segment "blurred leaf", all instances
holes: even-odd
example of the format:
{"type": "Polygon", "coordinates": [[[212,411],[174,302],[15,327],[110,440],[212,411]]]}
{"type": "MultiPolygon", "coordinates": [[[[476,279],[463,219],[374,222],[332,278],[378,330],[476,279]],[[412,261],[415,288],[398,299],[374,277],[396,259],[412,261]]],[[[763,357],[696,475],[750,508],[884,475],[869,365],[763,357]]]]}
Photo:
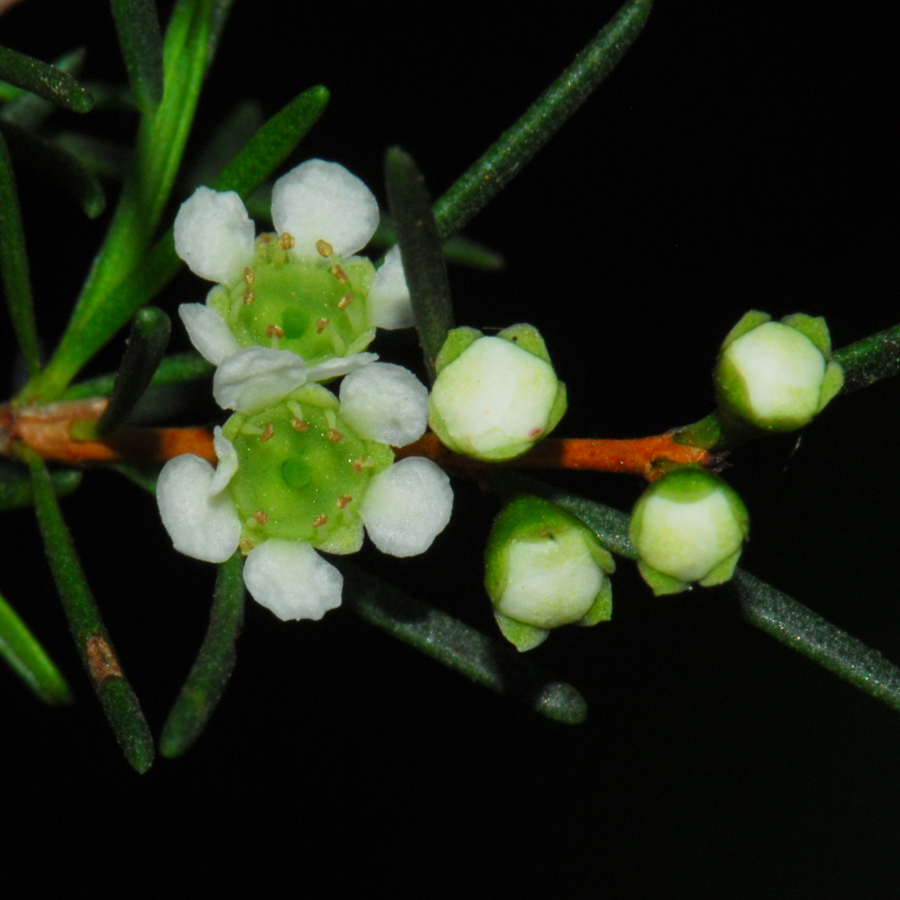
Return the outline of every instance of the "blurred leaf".
{"type": "Polygon", "coordinates": [[[65,680],[53,662],[16,613],[4,598],[0,595],[0,655],[9,666],[40,699],[49,704],[71,703],[73,698],[65,680]]]}
{"type": "MultiPolygon", "coordinates": [[[[115,299],[108,302],[98,293],[99,288],[91,288],[90,293],[102,299],[89,301],[93,312],[76,311],[61,342],[44,371],[23,390],[22,395],[25,399],[37,395],[47,398],[58,396],[82,367],[139,308],[159,292],[178,271],[182,263],[175,253],[171,228],[145,255],[136,270],[116,288],[115,299]]],[[[320,117],[328,101],[328,90],[318,86],[303,92],[264,125],[212,185],[218,191],[234,190],[243,197],[255,190],[292,151],[320,117]]]]}
{"type": "Polygon", "coordinates": [[[641,32],[651,9],[652,0],[629,0],[603,29],[578,55],[573,62],[509,130],[504,133],[454,184],[435,204],[434,213],[441,236],[446,238],[458,232],[506,186],[575,112],[612,71],[641,32]]]}
{"type": "Polygon", "coordinates": [[[162,465],[149,465],[145,466],[120,464],[114,464],[110,467],[118,472],[133,483],[148,493],[155,496],[156,492],[156,485],[162,465]]]}
{"type": "Polygon", "coordinates": [[[197,160],[184,180],[185,193],[192,193],[198,186],[211,184],[263,125],[264,117],[261,105],[256,100],[247,100],[237,105],[228,116],[213,133],[201,151],[197,160]]]}
{"type": "Polygon", "coordinates": [[[203,732],[231,676],[236,660],[236,642],[242,629],[244,616],[245,588],[242,574],[244,561],[241,551],[236,551],[230,560],[219,566],[209,627],[196,661],[165,723],[159,745],[161,754],[170,758],[182,756],[203,732]]]}
{"type": "MultiPolygon", "coordinates": [[[[58,106],[28,91],[9,86],[11,92],[7,99],[10,101],[0,110],[0,117],[28,130],[33,130],[39,127],[58,106]]],[[[80,48],[63,55],[53,63],[59,70],[76,77],[81,69],[86,52],[80,48]]]]}
{"type": "MultiPolygon", "coordinates": [[[[0,459],[0,511],[27,507],[33,505],[34,498],[31,479],[24,468],[0,459]]],[[[82,471],[67,469],[51,472],[51,480],[54,492],[59,498],[75,492],[82,479],[82,471]]]]}
{"type": "Polygon", "coordinates": [[[400,148],[395,147],[388,150],[385,161],[385,172],[387,192],[391,213],[395,226],[416,325],[429,378],[433,383],[435,376],[434,364],[449,331],[453,326],[453,309],[442,246],[424,179],[412,157],[400,148]]]}
{"type": "Polygon", "coordinates": [[[575,687],[557,678],[508,645],[495,641],[448,615],[406,595],[390,584],[358,568],[341,557],[336,562],[344,577],[344,603],[360,617],[473,681],[498,693],[521,700],[538,713],[565,724],[581,724],[587,717],[587,703],[575,687]]]}
{"type": "Polygon", "coordinates": [[[0,269],[6,300],[16,337],[28,374],[33,377],[40,369],[40,352],[34,312],[24,233],[11,159],[4,138],[0,133],[0,224],[0,269]]]}
{"type": "Polygon", "coordinates": [[[132,92],[140,110],[149,114],[160,102],[163,91],[162,40],[158,17],[154,0],[111,0],[112,10],[132,92]]]}
{"type": "Polygon", "coordinates": [[[0,131],[6,138],[16,156],[43,175],[53,179],[76,200],[89,218],[95,218],[103,213],[106,203],[105,193],[100,183],[78,158],[60,146],[31,132],[20,128],[10,122],[0,120],[0,131]]]}
{"type": "Polygon", "coordinates": [[[126,176],[131,163],[132,156],[130,148],[76,132],[64,131],[53,138],[53,143],[69,153],[81,162],[83,166],[99,178],[106,178],[114,180],[123,180],[126,176]]]}
{"type": "MultiPolygon", "coordinates": [[[[506,264],[501,254],[463,235],[456,235],[443,243],[443,255],[446,262],[482,271],[500,271],[506,264]]],[[[396,230],[390,217],[383,215],[369,245],[386,249],[397,243],[396,230]]]]}
{"type": "Polygon", "coordinates": [[[57,105],[78,113],[86,113],[94,106],[94,100],[90,93],[68,74],[54,66],[4,47],[0,47],[0,79],[21,87],[57,105]]]}
{"type": "Polygon", "coordinates": [[[91,592],[72,540],[61,514],[46,466],[36,454],[29,450],[24,453],[32,475],[37,517],[50,569],[57,587],[75,643],[105,714],[128,761],[140,773],[144,773],[152,764],[154,752],[153,740],[137,699],[123,672],[91,592]]]}

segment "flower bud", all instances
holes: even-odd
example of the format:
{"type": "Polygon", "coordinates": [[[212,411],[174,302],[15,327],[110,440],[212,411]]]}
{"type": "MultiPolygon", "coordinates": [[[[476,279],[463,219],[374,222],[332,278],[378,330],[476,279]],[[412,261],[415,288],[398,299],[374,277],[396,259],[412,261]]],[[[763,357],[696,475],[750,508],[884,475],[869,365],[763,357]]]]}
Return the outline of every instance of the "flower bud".
{"type": "Polygon", "coordinates": [[[831,341],[824,319],[798,314],[786,317],[780,322],[773,322],[767,314],[752,310],[744,316],[725,339],[716,365],[715,386],[720,418],[725,426],[733,431],[778,432],[792,431],[806,425],[840,390],[843,384],[843,374],[840,366],[831,360],[831,341]]]}
{"type": "Polygon", "coordinates": [[[521,324],[504,330],[495,337],[487,337],[471,327],[451,330],[436,362],[437,377],[429,399],[429,424],[444,444],[456,452],[483,460],[506,460],[523,454],[556,426],[566,409],[566,387],[557,379],[541,336],[533,326],[521,324]]]}
{"type": "Polygon", "coordinates": [[[496,519],[487,542],[485,558],[485,586],[495,608],[495,616],[502,632],[521,652],[531,649],[545,640],[551,629],[570,623],[591,625],[611,619],[612,606],[610,582],[606,576],[616,569],[612,557],[600,544],[593,532],[578,519],[548,501],[531,496],[520,496],[511,502],[496,519]]]}
{"type": "Polygon", "coordinates": [[[633,508],[629,536],[639,555],[638,566],[643,577],[657,595],[684,591],[693,581],[707,587],[730,580],[749,532],[748,512],[739,496],[719,477],[702,469],[684,468],[669,473],[651,484],[633,508]]]}

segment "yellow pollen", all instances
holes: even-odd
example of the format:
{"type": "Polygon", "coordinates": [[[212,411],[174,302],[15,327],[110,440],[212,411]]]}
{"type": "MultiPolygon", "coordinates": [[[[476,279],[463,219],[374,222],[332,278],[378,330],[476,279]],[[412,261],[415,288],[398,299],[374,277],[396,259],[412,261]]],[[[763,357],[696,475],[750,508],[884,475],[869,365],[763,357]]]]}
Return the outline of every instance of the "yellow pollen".
{"type": "Polygon", "coordinates": [[[332,245],[323,239],[316,240],[316,248],[318,252],[322,257],[327,258],[333,254],[333,249],[332,245]]]}
{"type": "Polygon", "coordinates": [[[292,249],[295,244],[295,240],[293,236],[287,232],[284,232],[279,238],[277,243],[285,251],[292,249]]]}

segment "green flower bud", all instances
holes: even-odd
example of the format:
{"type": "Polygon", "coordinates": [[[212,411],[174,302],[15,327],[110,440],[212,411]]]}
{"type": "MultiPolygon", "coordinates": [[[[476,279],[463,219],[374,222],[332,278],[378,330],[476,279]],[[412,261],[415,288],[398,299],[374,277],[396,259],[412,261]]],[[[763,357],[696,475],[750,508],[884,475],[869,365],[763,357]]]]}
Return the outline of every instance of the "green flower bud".
{"type": "Polygon", "coordinates": [[[359,506],[372,477],[391,465],[394,452],[385,444],[360,438],[342,417],[337,397],[320,385],[307,385],[286,401],[252,415],[238,413],[230,417],[222,432],[233,445],[238,457],[238,469],[229,486],[242,525],[241,545],[245,551],[266,539],[300,540],[329,553],[356,553],[363,541],[363,522],[359,506]]]}
{"type": "Polygon", "coordinates": [[[487,544],[485,558],[485,586],[495,608],[495,617],[502,632],[522,652],[543,643],[551,629],[570,623],[590,625],[610,619],[612,611],[611,590],[607,575],[616,569],[612,557],[600,544],[594,533],[581,521],[548,501],[531,496],[520,496],[512,501],[495,520],[487,544]]]}
{"type": "Polygon", "coordinates": [[[483,460],[506,460],[523,454],[556,426],[566,409],[566,388],[556,377],[543,340],[534,326],[520,324],[504,330],[495,337],[487,337],[471,327],[451,330],[436,362],[437,377],[429,399],[429,424],[444,444],[456,452],[483,460]]]}
{"type": "Polygon", "coordinates": [[[683,468],[672,472],[655,481],[639,499],[632,512],[629,536],[640,557],[638,564],[642,576],[657,595],[681,592],[694,582],[709,586],[730,580],[749,532],[748,512],[739,496],[719,477],[703,469],[683,468]]]}
{"type": "Polygon", "coordinates": [[[725,339],[715,369],[715,386],[720,419],[731,431],[780,432],[795,430],[807,424],[840,390],[843,384],[843,374],[840,366],[831,359],[831,341],[824,319],[798,314],[786,317],[780,322],[773,322],[767,314],[753,310],[745,315],[725,339]]]}

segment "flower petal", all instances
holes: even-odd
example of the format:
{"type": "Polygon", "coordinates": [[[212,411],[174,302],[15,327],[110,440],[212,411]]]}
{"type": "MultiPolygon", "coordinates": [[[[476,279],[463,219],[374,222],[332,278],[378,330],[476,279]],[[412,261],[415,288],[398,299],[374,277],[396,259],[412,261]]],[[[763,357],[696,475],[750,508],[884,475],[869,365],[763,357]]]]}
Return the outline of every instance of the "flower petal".
{"type": "Polygon", "coordinates": [[[400,447],[405,446],[421,437],[426,428],[428,412],[428,393],[426,388],[409,370],[397,365],[385,363],[374,363],[349,374],[341,384],[340,399],[344,418],[361,437],[400,447]]]}
{"type": "Polygon", "coordinates": [[[214,310],[202,304],[193,303],[179,305],[179,315],[194,346],[206,360],[214,365],[218,365],[228,356],[240,350],[241,346],[221,316],[214,310]]]}
{"type": "Polygon", "coordinates": [[[218,458],[218,464],[215,471],[215,475],[210,485],[209,492],[212,495],[219,493],[227,487],[238,468],[238,456],[233,444],[224,436],[221,426],[215,426],[214,431],[214,448],[218,458]]]}
{"type": "Polygon", "coordinates": [[[273,190],[271,210],[273,222],[278,233],[288,232],[295,240],[293,252],[305,259],[318,261],[324,258],[317,248],[317,241],[324,240],[339,257],[349,256],[361,249],[368,243],[379,222],[379,213],[376,199],[362,181],[338,164],[315,159],[302,164],[276,181],[273,190]]]}
{"type": "Polygon", "coordinates": [[[248,347],[226,358],[216,370],[213,383],[214,398],[221,407],[247,413],[253,413],[274,405],[293,391],[307,382],[307,369],[301,357],[289,351],[282,351],[261,347],[248,347]]]}
{"type": "Polygon", "coordinates": [[[335,378],[346,374],[375,362],[378,358],[377,353],[356,353],[345,357],[335,357],[311,367],[307,368],[307,381],[323,381],[335,378]]]}
{"type": "Polygon", "coordinates": [[[321,619],[324,613],[339,606],[341,602],[343,578],[336,568],[324,560],[309,544],[281,539],[271,539],[251,549],[248,555],[243,574],[245,583],[255,600],[283,620],[300,619],[321,619]]]}
{"type": "Polygon", "coordinates": [[[414,317],[408,288],[402,263],[399,246],[395,246],[386,254],[384,262],[377,272],[366,300],[367,315],[371,325],[390,330],[414,326],[414,317]]]}
{"type": "Polygon", "coordinates": [[[210,493],[216,473],[209,463],[191,454],[184,454],[168,461],[161,471],[157,484],[157,499],[161,517],[176,549],[185,554],[209,562],[224,562],[235,552],[240,538],[241,524],[229,492],[210,493]]]}
{"type": "Polygon", "coordinates": [[[362,502],[360,511],[370,538],[382,552],[401,557],[420,554],[429,548],[435,538],[447,525],[452,511],[453,493],[447,475],[432,461],[419,457],[409,457],[393,465],[373,478],[369,485],[362,502]]]}
{"type": "Polygon", "coordinates": [[[201,186],[181,207],[174,222],[174,238],[176,252],[198,276],[216,282],[233,285],[242,277],[244,267],[253,262],[255,229],[239,196],[234,192],[219,192],[201,186]]]}

